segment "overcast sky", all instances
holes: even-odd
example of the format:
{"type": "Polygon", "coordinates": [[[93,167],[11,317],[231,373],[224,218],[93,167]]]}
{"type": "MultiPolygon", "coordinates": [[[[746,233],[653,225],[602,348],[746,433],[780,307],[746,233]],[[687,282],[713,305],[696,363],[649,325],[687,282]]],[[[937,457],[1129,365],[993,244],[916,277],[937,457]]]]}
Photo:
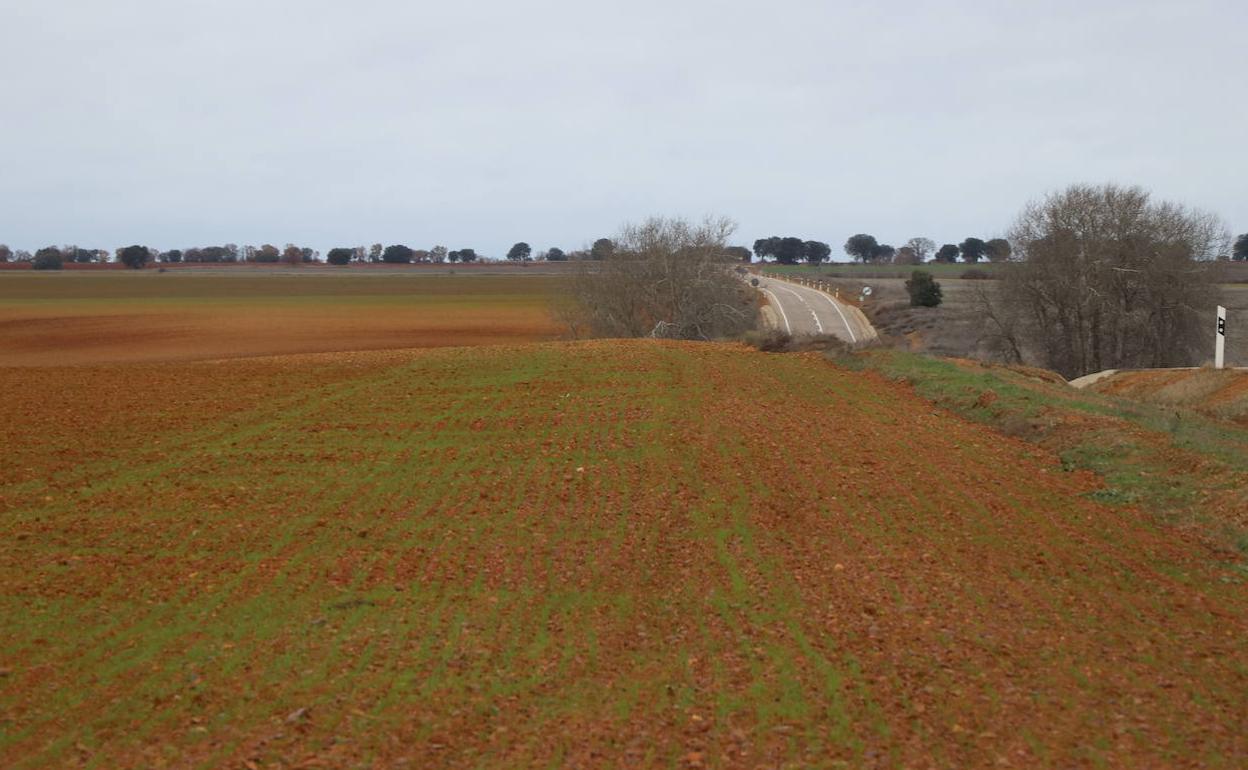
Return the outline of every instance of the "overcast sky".
{"type": "Polygon", "coordinates": [[[437,3],[406,0],[0,0],[0,242],[31,250],[53,243],[105,249],[134,242],[165,248],[225,243],[328,246],[402,242],[417,248],[441,244],[501,256],[514,241],[573,249],[644,216],[723,214],[737,220],[741,244],[773,233],[828,241],[837,256],[847,235],[865,231],[896,245],[917,234],[943,242],[1002,234],[1026,200],[1074,182],[1121,181],[1221,215],[1235,232],[1248,231],[1248,7],[1246,0],[1145,0],[877,2],[686,0],[525,0],[437,3]]]}

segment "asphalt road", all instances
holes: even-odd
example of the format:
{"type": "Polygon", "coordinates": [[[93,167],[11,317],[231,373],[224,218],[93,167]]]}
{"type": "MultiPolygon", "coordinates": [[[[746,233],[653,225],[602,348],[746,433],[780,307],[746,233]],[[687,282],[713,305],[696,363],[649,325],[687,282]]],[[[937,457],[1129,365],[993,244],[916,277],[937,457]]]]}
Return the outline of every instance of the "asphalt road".
{"type": "Polygon", "coordinates": [[[790,282],[771,278],[760,278],[759,290],[766,296],[774,313],[774,323],[794,336],[830,334],[852,343],[861,342],[876,337],[876,332],[861,311],[850,305],[837,301],[832,295],[813,288],[790,282]]]}

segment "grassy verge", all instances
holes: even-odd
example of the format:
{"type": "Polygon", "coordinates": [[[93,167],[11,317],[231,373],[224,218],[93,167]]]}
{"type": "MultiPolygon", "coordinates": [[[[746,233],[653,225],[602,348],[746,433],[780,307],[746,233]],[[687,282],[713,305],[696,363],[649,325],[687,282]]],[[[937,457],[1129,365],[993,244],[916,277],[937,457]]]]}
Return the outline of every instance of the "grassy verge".
{"type": "Polygon", "coordinates": [[[1064,471],[1090,471],[1104,479],[1104,486],[1088,496],[1110,505],[1136,505],[1154,514],[1162,524],[1196,530],[1216,547],[1243,559],[1248,553],[1248,430],[1203,416],[1189,409],[1153,405],[1074,389],[1059,382],[1045,381],[1037,373],[917,355],[894,350],[876,350],[854,356],[836,358],[838,364],[875,370],[893,379],[907,381],[920,395],[966,418],[989,425],[1006,434],[1041,444],[1059,454],[1064,471]]]}

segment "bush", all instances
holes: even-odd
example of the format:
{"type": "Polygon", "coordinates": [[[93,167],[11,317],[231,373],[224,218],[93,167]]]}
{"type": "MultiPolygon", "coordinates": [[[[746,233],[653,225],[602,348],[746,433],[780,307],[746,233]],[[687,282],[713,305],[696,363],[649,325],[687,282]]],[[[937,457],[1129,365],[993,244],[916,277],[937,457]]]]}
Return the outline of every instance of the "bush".
{"type": "Polygon", "coordinates": [[[992,278],[992,274],[987,271],[982,269],[972,268],[963,272],[960,277],[966,280],[986,280],[992,278]]]}
{"type": "Polygon", "coordinates": [[[753,330],[746,333],[743,338],[744,342],[752,347],[763,352],[783,352],[787,350],[792,341],[792,335],[780,329],[767,329],[761,331],[753,330]]]}
{"type": "Polygon", "coordinates": [[[32,261],[32,268],[38,270],[61,270],[63,267],[63,257],[60,251],[54,247],[47,247],[37,251],[32,261]]]}
{"type": "Polygon", "coordinates": [[[831,356],[837,356],[849,353],[854,348],[850,343],[830,334],[808,335],[794,336],[780,329],[768,328],[770,329],[749,331],[742,336],[742,341],[760,351],[781,353],[822,352],[831,356]]]}
{"type": "Polygon", "coordinates": [[[942,298],[942,292],[939,284],[928,271],[914,270],[905,285],[910,298],[910,306],[915,307],[935,307],[941,304],[942,298]]]}

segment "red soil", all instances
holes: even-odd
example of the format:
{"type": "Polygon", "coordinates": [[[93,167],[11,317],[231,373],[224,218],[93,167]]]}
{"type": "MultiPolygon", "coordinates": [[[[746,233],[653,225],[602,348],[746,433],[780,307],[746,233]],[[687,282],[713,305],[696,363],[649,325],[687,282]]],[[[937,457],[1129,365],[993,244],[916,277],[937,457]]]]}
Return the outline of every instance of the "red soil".
{"type": "Polygon", "coordinates": [[[560,329],[544,307],[471,308],[465,311],[444,307],[350,307],[330,303],[304,308],[275,307],[202,309],[170,309],[128,313],[36,315],[26,309],[16,312],[0,309],[0,366],[50,366],[124,362],[180,361],[300,353],[480,345],[550,339],[558,336],[560,329]]]}
{"type": "Polygon", "coordinates": [[[942,413],[898,383],[833,367],[817,355],[769,356],[733,346],[607,342],[150,365],[0,370],[0,425],[12,454],[0,501],[6,527],[0,540],[0,763],[8,766],[211,767],[651,766],[672,767],[1238,767],[1248,759],[1248,602],[1242,577],[1182,532],[1161,529],[1138,510],[1102,507],[1081,496],[1098,485],[1091,475],[1063,473],[1052,454],[942,413]]]}
{"type": "Polygon", "coordinates": [[[1248,427],[1248,370],[1200,368],[1193,369],[1126,371],[1119,372],[1092,385],[1091,389],[1099,392],[1162,404],[1187,407],[1211,416],[1230,420],[1248,427]]]}

